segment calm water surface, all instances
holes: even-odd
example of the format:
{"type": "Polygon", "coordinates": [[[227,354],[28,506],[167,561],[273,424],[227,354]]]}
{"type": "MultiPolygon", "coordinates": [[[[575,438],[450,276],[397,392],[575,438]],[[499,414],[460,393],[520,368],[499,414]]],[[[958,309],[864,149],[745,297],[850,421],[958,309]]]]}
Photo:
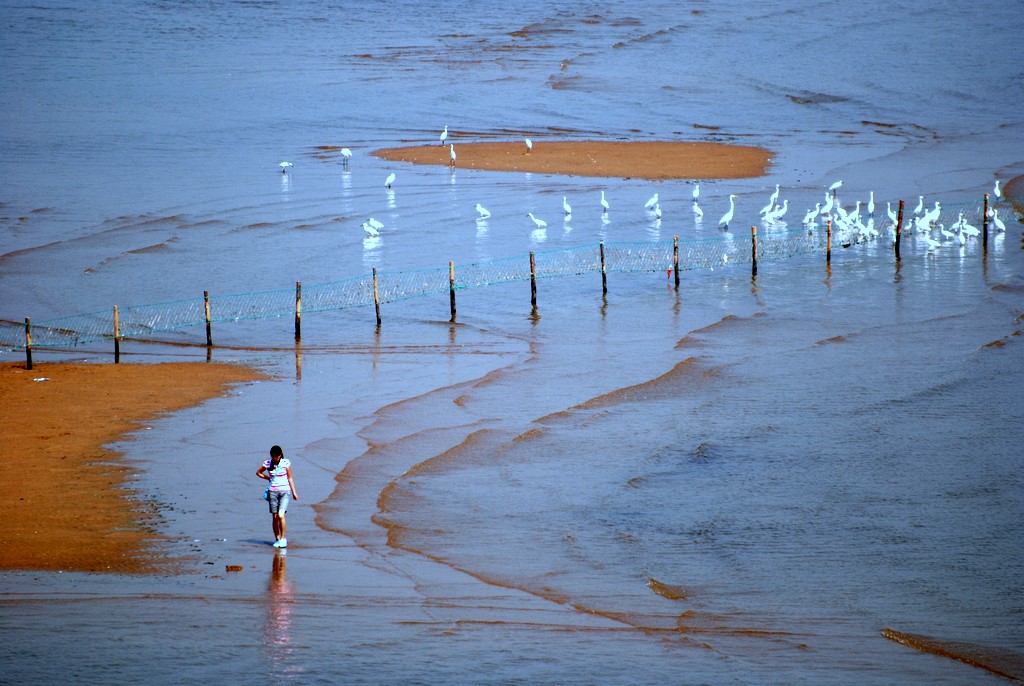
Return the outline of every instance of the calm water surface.
{"type": "MultiPolygon", "coordinates": [[[[611,274],[606,299],[595,276],[543,280],[533,314],[526,283],[459,292],[459,321],[450,324],[446,296],[387,304],[379,333],[371,310],[304,317],[302,348],[292,346],[290,320],[221,324],[213,357],[262,365],[279,376],[153,425],[119,447],[138,468],[138,488],[166,504],[171,553],[193,556],[185,575],[142,579],[73,574],[9,573],[2,576],[3,664],[26,681],[181,683],[198,679],[312,683],[997,683],[988,672],[894,644],[880,636],[884,627],[980,646],[986,655],[1024,650],[1024,518],[1021,308],[1024,280],[1020,225],[1008,222],[1008,232],[930,253],[921,238],[908,237],[897,269],[887,241],[816,255],[763,264],[755,281],[744,266],[685,273],[678,293],[662,274],[611,274]],[[291,511],[288,555],[271,553],[253,470],[274,442],[294,460],[302,501],[291,511]],[[202,464],[202,484],[181,478],[202,464]]],[[[114,2],[79,8],[44,2],[2,2],[4,111],[0,112],[0,318],[16,322],[196,296],[287,288],[383,270],[430,268],[592,243],[720,236],[715,224],[735,192],[738,226],[750,226],[776,183],[790,203],[791,226],[840,178],[844,202],[942,201],[950,213],[975,210],[994,182],[1024,173],[1022,17],[1004,3],[820,3],[782,7],[774,3],[548,3],[338,3],[308,2],[114,2]],[[701,183],[702,222],[693,218],[690,183],[481,172],[395,165],[369,155],[377,147],[435,141],[446,124],[452,140],[707,140],[762,145],[775,153],[767,178],[701,183]],[[360,225],[372,216],[386,224],[379,241],[365,241],[360,225]],[[665,217],[654,223],[642,206],[658,191],[665,217]],[[319,146],[351,146],[349,167],[319,146]],[[532,234],[528,211],[549,221],[545,235],[532,234]],[[597,207],[601,189],[613,203],[606,222],[597,207]],[[562,221],[562,196],[576,207],[572,221],[562,221]],[[475,222],[478,201],[493,214],[475,222]]],[[[205,350],[128,344],[129,360],[205,359],[205,350]]],[[[73,356],[106,360],[100,343],[73,356]]]]}

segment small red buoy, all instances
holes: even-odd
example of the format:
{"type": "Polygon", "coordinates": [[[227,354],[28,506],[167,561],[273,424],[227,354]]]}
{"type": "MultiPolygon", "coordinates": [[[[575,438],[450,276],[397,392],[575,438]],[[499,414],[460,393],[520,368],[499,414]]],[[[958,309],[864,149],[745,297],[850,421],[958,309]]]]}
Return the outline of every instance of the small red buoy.
{"type": "Polygon", "coordinates": [[[666,271],[667,275],[667,278],[671,278],[672,273],[672,269],[670,268],[669,267],[666,271]]]}

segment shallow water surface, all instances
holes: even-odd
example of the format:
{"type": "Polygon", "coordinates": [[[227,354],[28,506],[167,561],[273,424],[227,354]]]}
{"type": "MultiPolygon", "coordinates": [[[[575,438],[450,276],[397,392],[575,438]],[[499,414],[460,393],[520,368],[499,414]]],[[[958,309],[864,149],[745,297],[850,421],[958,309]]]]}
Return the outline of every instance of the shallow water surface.
{"type": "MultiPolygon", "coordinates": [[[[1024,266],[1020,225],[1009,221],[1007,231],[930,251],[923,236],[907,232],[898,265],[888,236],[847,248],[771,261],[684,272],[678,292],[663,271],[609,275],[605,297],[597,274],[540,280],[534,312],[527,281],[459,291],[454,323],[446,294],[385,304],[379,331],[370,308],[305,314],[299,346],[286,318],[217,324],[212,358],[265,366],[278,377],[160,421],[117,446],[137,470],[137,488],[165,505],[168,554],[189,556],[186,574],[153,579],[25,572],[2,576],[3,664],[31,682],[226,681],[240,674],[267,683],[993,683],[989,672],[886,640],[883,628],[1024,654],[1022,568],[1024,401],[1020,392],[1024,266]],[[302,499],[289,514],[289,551],[274,553],[254,468],[275,442],[292,458],[302,499]]],[[[220,1],[202,4],[161,1],[69,8],[44,2],[3,4],[4,107],[0,116],[0,317],[14,324],[123,306],[322,283],[367,273],[437,268],[609,241],[736,240],[778,183],[789,202],[789,230],[838,178],[847,210],[875,191],[877,227],[888,203],[942,200],[947,228],[960,210],[976,214],[994,179],[1024,174],[1020,18],[995,1],[959,6],[820,3],[781,8],[773,4],[584,3],[570,11],[553,3],[340,5],[313,0],[283,4],[220,1]],[[369,154],[378,147],[435,142],[446,124],[452,140],[706,140],[761,145],[774,153],[766,178],[701,182],[702,221],[692,212],[692,183],[472,171],[388,163],[369,154]],[[731,193],[739,198],[732,232],[717,229],[731,193]],[[371,216],[385,223],[378,240],[366,240],[361,226],[371,216]],[[660,223],[642,209],[653,191],[662,197],[660,223]],[[348,166],[323,145],[353,148],[348,166]],[[526,212],[547,219],[548,231],[537,233],[526,212]],[[613,205],[602,218],[601,190],[613,205]],[[576,209],[564,220],[563,195],[576,209]]],[[[207,359],[202,330],[169,335],[183,347],[125,341],[127,360],[207,359]]],[[[110,358],[103,341],[36,359],[110,358]]]]}

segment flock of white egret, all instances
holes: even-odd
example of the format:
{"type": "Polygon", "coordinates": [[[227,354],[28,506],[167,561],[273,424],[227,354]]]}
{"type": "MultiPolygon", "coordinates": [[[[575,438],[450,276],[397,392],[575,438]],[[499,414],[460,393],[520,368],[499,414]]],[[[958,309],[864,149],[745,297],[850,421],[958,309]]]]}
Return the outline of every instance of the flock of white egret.
{"type": "MultiPolygon", "coordinates": [[[[828,186],[823,199],[805,213],[801,224],[808,229],[831,221],[837,241],[841,244],[851,244],[876,238],[882,233],[875,225],[875,205],[874,191],[870,191],[867,201],[857,200],[851,211],[844,208],[839,198],[839,192],[844,183],[841,179],[828,186]]],[[[907,229],[923,236],[931,251],[941,247],[944,240],[964,245],[968,239],[979,235],[980,231],[966,220],[963,212],[959,212],[957,219],[948,225],[940,221],[942,209],[940,201],[927,210],[923,194],[907,220],[907,229]]],[[[773,226],[786,225],[784,220],[789,208],[789,200],[785,198],[779,203],[781,188],[777,183],[766,204],[759,212],[763,225],[773,226]]],[[[727,232],[735,214],[737,195],[731,193],[728,197],[729,206],[718,222],[718,227],[727,232]]],[[[655,192],[642,207],[659,224],[662,216],[659,193],[655,192]]],[[[894,232],[898,218],[889,201],[886,201],[886,223],[882,222],[883,230],[894,232]]],[[[384,224],[371,217],[361,225],[368,237],[377,237],[384,224]]],[[[692,193],[692,209],[696,218],[703,218],[703,211],[699,204],[700,182],[694,182],[692,193]]],[[[998,208],[992,207],[988,215],[997,231],[1005,231],[1005,223],[998,215],[998,208]]],[[[610,205],[605,190],[600,190],[601,219],[606,223],[610,205]]],[[[491,212],[477,202],[475,206],[478,222],[491,218],[491,212]]],[[[527,212],[537,231],[545,230],[548,223],[531,212],[527,212]]],[[[570,221],[573,210],[565,195],[562,204],[566,222],[570,221]]],[[[454,145],[449,143],[449,165],[454,168],[457,157],[454,145]]],[[[997,202],[1003,194],[997,178],[991,194],[997,202]]],[[[347,167],[352,151],[347,147],[341,149],[342,163],[347,167]]],[[[396,173],[390,172],[384,183],[389,192],[396,179],[396,173]]],[[[279,165],[282,173],[287,174],[294,164],[283,160],[279,165]]],[[[439,144],[444,145],[448,137],[448,126],[439,135],[439,144]]],[[[530,154],[534,143],[525,137],[526,154],[530,154]]]]}

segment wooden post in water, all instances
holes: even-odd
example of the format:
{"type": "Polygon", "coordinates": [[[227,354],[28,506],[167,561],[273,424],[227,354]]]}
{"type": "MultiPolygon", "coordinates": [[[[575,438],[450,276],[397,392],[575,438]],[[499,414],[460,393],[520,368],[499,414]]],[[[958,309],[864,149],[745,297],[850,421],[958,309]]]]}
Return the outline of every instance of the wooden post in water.
{"type": "Polygon", "coordinates": [[[607,295],[606,261],[605,258],[605,251],[604,240],[599,243],[600,253],[601,275],[602,281],[602,294],[607,295]]]}
{"type": "Polygon", "coordinates": [[[25,341],[27,370],[32,370],[32,345],[31,330],[30,317],[25,317],[25,341]]]}
{"type": "Polygon", "coordinates": [[[380,303],[377,272],[376,267],[372,267],[373,289],[373,294],[375,306],[377,327],[380,327],[382,322],[380,311],[380,303]]]}
{"type": "Polygon", "coordinates": [[[903,218],[905,203],[902,199],[899,202],[897,219],[895,231],[895,243],[894,248],[896,261],[900,261],[901,257],[900,252],[903,218]]]}
{"type": "Polygon", "coordinates": [[[451,260],[449,263],[449,283],[450,305],[450,315],[451,317],[450,321],[454,322],[456,319],[456,301],[454,268],[454,264],[451,260]]]}
{"type": "Polygon", "coordinates": [[[830,264],[831,259],[832,239],[832,220],[830,215],[826,221],[826,263],[830,264]]]}
{"type": "Polygon", "coordinates": [[[675,289],[678,290],[680,284],[679,263],[679,237],[674,235],[673,246],[673,260],[674,282],[675,289]]]}
{"type": "Polygon", "coordinates": [[[211,312],[208,291],[204,290],[203,294],[204,300],[205,323],[206,329],[207,347],[212,347],[213,344],[212,339],[211,312]]]}
{"type": "Polygon", "coordinates": [[[120,336],[119,317],[118,306],[114,306],[113,309],[114,348],[115,354],[115,364],[119,363],[120,347],[120,336]]]}
{"type": "Polygon", "coordinates": [[[294,332],[295,336],[295,341],[298,342],[301,340],[301,311],[302,289],[301,281],[297,281],[296,284],[295,307],[294,332]]]}
{"type": "Polygon", "coordinates": [[[990,197],[988,193],[984,193],[984,200],[983,225],[982,233],[983,239],[983,245],[987,248],[989,213],[989,201],[990,197]]]}
{"type": "Polygon", "coordinates": [[[537,301],[536,300],[536,272],[535,255],[533,251],[529,252],[531,288],[531,304],[533,308],[536,308],[537,301]]]}
{"type": "Polygon", "coordinates": [[[752,259],[752,276],[756,276],[757,272],[757,236],[756,225],[751,225],[752,245],[752,249],[751,253],[752,259]]]}

